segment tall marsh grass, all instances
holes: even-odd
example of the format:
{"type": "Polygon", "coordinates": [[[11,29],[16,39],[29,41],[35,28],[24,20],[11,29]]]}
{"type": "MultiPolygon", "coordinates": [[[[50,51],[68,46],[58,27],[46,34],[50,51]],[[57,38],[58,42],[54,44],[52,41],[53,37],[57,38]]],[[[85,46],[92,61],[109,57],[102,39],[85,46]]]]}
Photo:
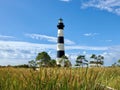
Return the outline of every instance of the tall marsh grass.
{"type": "Polygon", "coordinates": [[[120,68],[83,68],[40,68],[40,70],[38,71],[34,71],[29,69],[25,69],[5,68],[0,68],[0,90],[105,90],[105,87],[108,86],[109,86],[116,89],[116,90],[120,90],[120,68]],[[104,87],[102,86],[103,84],[104,86],[104,87]]]}

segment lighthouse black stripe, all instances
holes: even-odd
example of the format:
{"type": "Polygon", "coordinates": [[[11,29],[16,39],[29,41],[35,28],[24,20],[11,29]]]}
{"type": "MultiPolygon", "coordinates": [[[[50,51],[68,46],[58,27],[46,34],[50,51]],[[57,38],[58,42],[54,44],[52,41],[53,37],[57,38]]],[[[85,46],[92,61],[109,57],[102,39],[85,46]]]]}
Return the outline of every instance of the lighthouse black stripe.
{"type": "Polygon", "coordinates": [[[57,51],[57,58],[60,58],[65,55],[65,52],[63,51],[57,51]]]}
{"type": "Polygon", "coordinates": [[[62,23],[60,23],[57,25],[58,29],[63,29],[64,28],[64,24],[62,23]]]}
{"type": "Polygon", "coordinates": [[[64,37],[58,37],[58,43],[64,43],[64,37]]]}

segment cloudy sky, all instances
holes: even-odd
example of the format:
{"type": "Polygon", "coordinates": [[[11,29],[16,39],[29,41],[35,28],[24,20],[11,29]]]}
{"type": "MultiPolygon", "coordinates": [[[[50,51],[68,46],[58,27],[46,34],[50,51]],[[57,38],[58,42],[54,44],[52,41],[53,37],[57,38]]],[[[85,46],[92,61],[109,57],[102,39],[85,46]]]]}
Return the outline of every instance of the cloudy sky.
{"type": "Polygon", "coordinates": [[[0,65],[9,65],[7,64],[13,65],[24,64],[28,62],[30,60],[35,59],[37,53],[44,51],[48,52],[51,57],[55,59],[56,57],[56,51],[57,31],[57,27],[56,27],[59,18],[63,18],[65,26],[64,30],[65,40],[65,50],[66,54],[70,59],[73,64],[75,63],[75,58],[79,55],[86,55],[87,60],[90,60],[90,55],[93,54],[99,55],[103,55],[105,59],[105,65],[108,66],[120,59],[120,41],[119,43],[120,35],[120,1],[118,0],[0,0],[0,65]]]}

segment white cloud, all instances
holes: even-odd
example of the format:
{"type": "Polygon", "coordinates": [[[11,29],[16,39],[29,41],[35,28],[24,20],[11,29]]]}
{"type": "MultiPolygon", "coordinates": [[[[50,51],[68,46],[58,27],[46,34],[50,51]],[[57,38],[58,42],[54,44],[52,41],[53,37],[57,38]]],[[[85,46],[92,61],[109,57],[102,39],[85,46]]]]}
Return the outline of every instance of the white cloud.
{"type": "Polygon", "coordinates": [[[59,0],[65,2],[70,2],[72,0],[59,0]]]}
{"type": "Polygon", "coordinates": [[[16,37],[4,35],[0,35],[0,39],[11,39],[16,37]]]}
{"type": "Polygon", "coordinates": [[[108,39],[110,40],[106,40],[106,42],[112,42],[112,40],[108,39]]]}
{"type": "Polygon", "coordinates": [[[66,49],[69,50],[87,50],[100,51],[108,50],[108,47],[101,47],[89,46],[79,46],[75,45],[77,46],[66,46],[66,49]]]}
{"type": "Polygon", "coordinates": [[[82,4],[82,8],[86,8],[91,7],[97,8],[101,10],[105,10],[109,12],[116,13],[114,14],[120,15],[120,0],[87,0],[89,1],[85,2],[82,4]]]}
{"type": "Polygon", "coordinates": [[[48,44],[50,45],[44,44],[38,44],[26,42],[12,41],[0,41],[0,65],[4,64],[5,65],[10,64],[14,64],[25,63],[29,60],[34,59],[37,54],[38,53],[44,51],[49,51],[54,50],[56,49],[56,45],[54,45],[48,44]]]}
{"type": "Polygon", "coordinates": [[[55,37],[45,35],[37,34],[26,34],[26,36],[28,36],[32,38],[33,39],[42,40],[46,40],[50,42],[56,42],[57,40],[57,38],[55,37]]]}
{"type": "Polygon", "coordinates": [[[99,34],[97,33],[86,33],[82,35],[89,37],[94,36],[99,34]]]}
{"type": "Polygon", "coordinates": [[[105,52],[101,54],[105,57],[104,61],[105,59],[105,64],[107,65],[112,64],[116,62],[117,62],[118,59],[120,59],[120,49],[119,51],[120,46],[110,46],[112,47],[108,47],[110,48],[105,52]]]}
{"type": "Polygon", "coordinates": [[[76,43],[68,39],[65,39],[65,44],[71,45],[76,43]]]}
{"type": "MultiPolygon", "coordinates": [[[[32,39],[43,40],[48,40],[46,41],[57,43],[57,37],[47,36],[48,35],[35,34],[26,34],[26,36],[28,36],[32,38],[32,39]]],[[[65,39],[65,44],[74,44],[76,43],[68,39],[65,39]]]]}

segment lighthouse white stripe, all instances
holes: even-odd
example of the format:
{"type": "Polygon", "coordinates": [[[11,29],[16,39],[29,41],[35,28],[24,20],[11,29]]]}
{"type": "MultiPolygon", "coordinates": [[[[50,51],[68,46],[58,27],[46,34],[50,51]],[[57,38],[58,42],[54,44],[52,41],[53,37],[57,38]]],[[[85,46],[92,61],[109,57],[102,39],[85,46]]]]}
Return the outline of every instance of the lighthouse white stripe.
{"type": "Polygon", "coordinates": [[[58,36],[64,36],[63,31],[62,29],[58,29],[58,36]]]}
{"type": "Polygon", "coordinates": [[[58,42],[57,47],[58,52],[60,50],[64,50],[64,44],[59,43],[58,42]]]}

